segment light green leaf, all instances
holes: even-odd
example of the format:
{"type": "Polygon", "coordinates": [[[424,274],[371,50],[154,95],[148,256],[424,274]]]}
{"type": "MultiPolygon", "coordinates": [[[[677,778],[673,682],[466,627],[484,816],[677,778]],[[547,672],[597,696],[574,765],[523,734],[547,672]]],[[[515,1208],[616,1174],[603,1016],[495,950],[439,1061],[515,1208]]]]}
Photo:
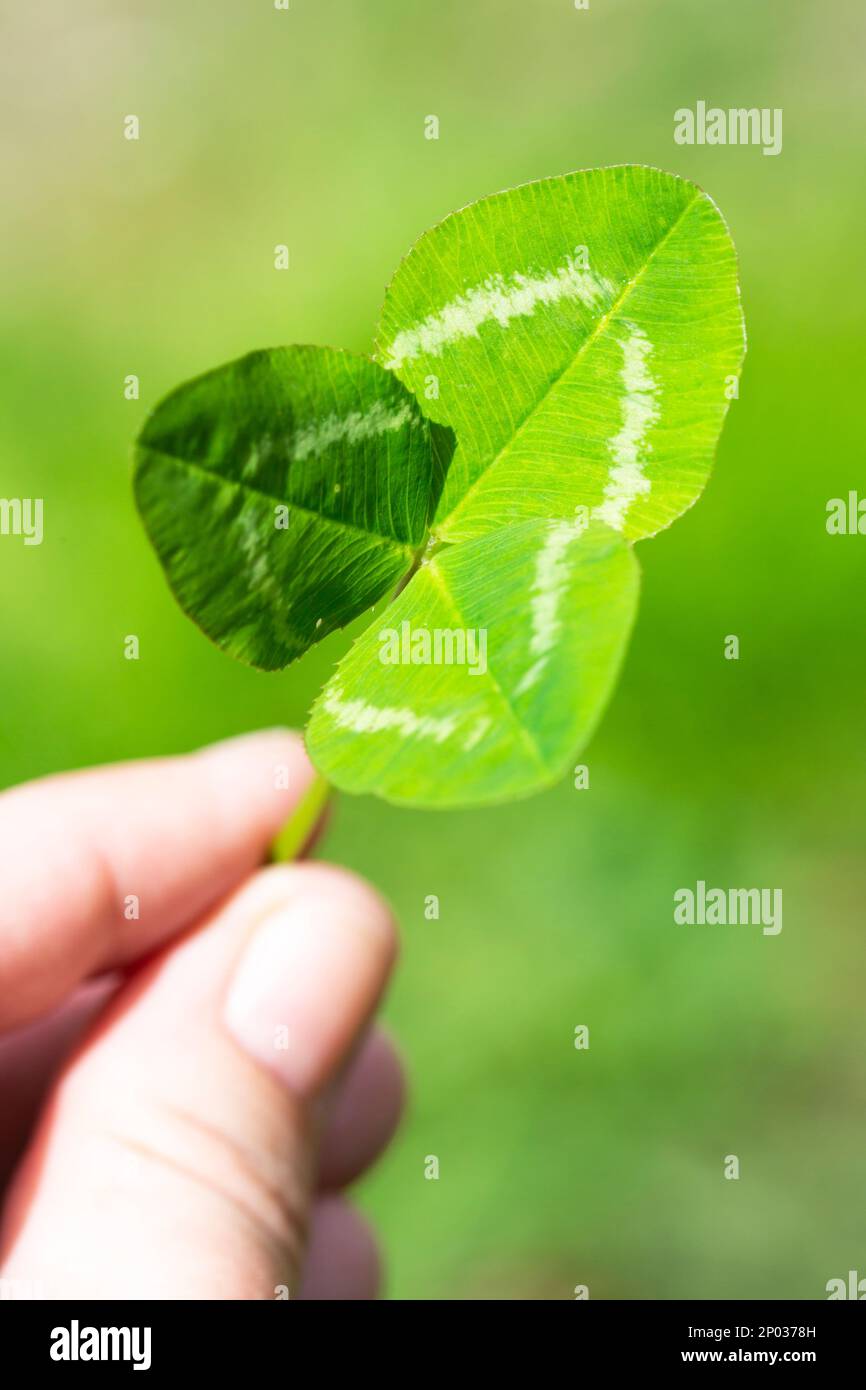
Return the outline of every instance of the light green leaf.
{"type": "Polygon", "coordinates": [[[183,385],[162,401],[145,424],[136,450],[135,494],[142,517],[180,605],[218,645],[240,659],[264,669],[282,668],[335,628],[345,625],[389,590],[407,572],[423,543],[441,488],[449,449],[444,430],[425,421],[417,404],[396,378],[366,358],[326,348],[291,347],[253,353],[183,385]]]}
{"type": "Polygon", "coordinates": [[[632,550],[608,527],[571,521],[530,521],[485,538],[441,550],[424,562],[407,587],[348,652],[315,704],[307,732],[308,748],[318,768],[337,786],[351,793],[374,792],[396,802],[441,806],[497,802],[535,792],[560,778],[594,729],[612,689],[636,610],[639,571],[632,550]]]}
{"type": "Polygon", "coordinates": [[[656,533],[693,503],[705,484],[745,345],[734,249],[722,217],[708,195],[686,180],[641,165],[589,170],[531,183],[472,204],[423,235],[399,268],[387,293],[377,340],[379,360],[417,394],[430,418],[455,428],[458,444],[432,530],[449,542],[477,537],[530,517],[570,517],[578,504],[631,540],[656,533]]]}

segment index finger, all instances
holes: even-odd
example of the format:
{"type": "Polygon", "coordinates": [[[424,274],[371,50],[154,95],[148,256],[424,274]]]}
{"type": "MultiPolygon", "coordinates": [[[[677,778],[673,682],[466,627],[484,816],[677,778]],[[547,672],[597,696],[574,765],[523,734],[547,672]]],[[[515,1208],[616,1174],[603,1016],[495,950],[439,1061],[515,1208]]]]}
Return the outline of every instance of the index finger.
{"type": "Polygon", "coordinates": [[[82,978],[144,956],[216,902],[262,861],[269,844],[311,782],[314,773],[299,737],[280,730],[236,738],[190,755],[114,766],[46,778],[0,795],[0,1030],[18,1025],[54,1007],[82,978]]]}

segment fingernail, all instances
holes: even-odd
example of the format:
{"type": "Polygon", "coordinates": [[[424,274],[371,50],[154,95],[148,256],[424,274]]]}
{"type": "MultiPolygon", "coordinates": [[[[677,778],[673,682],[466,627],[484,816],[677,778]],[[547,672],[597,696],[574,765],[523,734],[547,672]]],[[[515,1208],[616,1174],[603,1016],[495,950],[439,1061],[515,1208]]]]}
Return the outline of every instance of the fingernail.
{"type": "Polygon", "coordinates": [[[302,1098],[309,1098],[325,1086],[340,1067],[377,1002],[390,962],[390,937],[385,910],[372,895],[300,888],[296,896],[263,919],[247,942],[230,986],[224,1013],[226,1026],[244,1050],[302,1098]]]}

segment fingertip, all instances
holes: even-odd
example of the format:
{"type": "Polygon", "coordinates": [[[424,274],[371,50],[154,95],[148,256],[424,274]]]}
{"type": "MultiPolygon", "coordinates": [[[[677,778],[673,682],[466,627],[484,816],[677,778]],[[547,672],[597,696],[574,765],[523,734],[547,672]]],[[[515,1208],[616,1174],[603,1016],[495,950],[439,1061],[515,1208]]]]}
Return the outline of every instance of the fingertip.
{"type": "Polygon", "coordinates": [[[318,1200],[314,1209],[299,1298],[304,1301],[371,1301],[378,1297],[382,1281],[382,1264],[376,1239],[365,1218],[352,1206],[341,1197],[329,1197],[318,1200]]]}
{"type": "Polygon", "coordinates": [[[3,794],[0,800],[0,873],[4,887],[0,909],[0,1027],[12,1027],[52,1008],[86,975],[142,958],[221,899],[265,860],[269,847],[313,781],[314,771],[299,735],[279,729],[242,735],[185,756],[126,763],[53,777],[3,794]]]}
{"type": "Polygon", "coordinates": [[[248,903],[256,922],[234,970],[225,1001],[224,1020],[229,1032],[244,1050],[302,1098],[310,1098],[333,1080],[347,1059],[381,998],[396,956],[397,938],[392,912],[379,894],[350,872],[319,863],[266,870],[257,879],[248,903]]]}
{"type": "Polygon", "coordinates": [[[188,755],[199,765],[206,766],[215,797],[224,804],[225,814],[248,815],[250,802],[268,813],[277,830],[316,775],[299,734],[287,729],[276,728],[242,734],[207,746],[188,755]]]}
{"type": "Polygon", "coordinates": [[[393,1041],[379,1026],[370,1032],[335,1089],[328,1108],[327,1120],[320,1144],[318,1164],[318,1183],[321,1190],[330,1191],[346,1187],[370,1166],[391,1141],[400,1121],[406,1098],[405,1070],[393,1041]]]}
{"type": "Polygon", "coordinates": [[[301,733],[288,726],[275,725],[267,728],[255,729],[228,736],[193,750],[191,756],[205,757],[247,747],[253,748],[257,745],[273,744],[282,746],[289,745],[298,746],[305,751],[301,733]]]}
{"type": "Polygon", "coordinates": [[[326,894],[334,904],[343,907],[347,919],[354,922],[358,930],[367,932],[382,961],[389,968],[394,964],[399,954],[399,937],[394,910],[385,896],[365,879],[346,867],[325,861],[297,864],[297,882],[308,892],[326,894]]]}

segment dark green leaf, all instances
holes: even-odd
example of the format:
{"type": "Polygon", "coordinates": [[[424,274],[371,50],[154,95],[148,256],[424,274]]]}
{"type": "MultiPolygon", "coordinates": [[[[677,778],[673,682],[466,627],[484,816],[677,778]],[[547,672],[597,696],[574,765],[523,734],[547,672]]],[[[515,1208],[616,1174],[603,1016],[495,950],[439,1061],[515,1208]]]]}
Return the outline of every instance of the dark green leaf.
{"type": "Polygon", "coordinates": [[[136,454],[135,493],[143,519],[180,605],[220,647],[248,663],[268,670],[284,667],[329,632],[348,623],[400,581],[424,542],[448,461],[447,434],[424,419],[415,400],[394,376],[366,358],[325,348],[291,347],[253,353],[178,388],[155,409],[141,433],[136,454]]]}

